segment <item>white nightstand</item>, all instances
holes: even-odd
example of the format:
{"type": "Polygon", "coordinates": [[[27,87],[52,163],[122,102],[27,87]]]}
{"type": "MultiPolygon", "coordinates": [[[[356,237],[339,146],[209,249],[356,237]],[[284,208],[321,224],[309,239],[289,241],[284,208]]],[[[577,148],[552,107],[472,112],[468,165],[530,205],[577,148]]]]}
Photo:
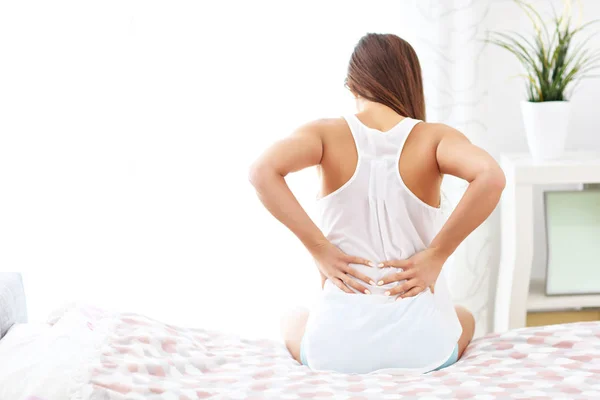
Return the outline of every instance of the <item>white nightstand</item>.
{"type": "Polygon", "coordinates": [[[535,185],[600,183],[600,153],[572,152],[557,160],[540,162],[534,162],[528,154],[511,154],[501,156],[501,165],[506,175],[507,183],[501,201],[501,253],[494,311],[494,332],[500,332],[525,326],[527,311],[540,311],[561,308],[600,307],[600,295],[591,295],[545,296],[543,284],[530,284],[534,245],[533,200],[533,189],[535,185]]]}

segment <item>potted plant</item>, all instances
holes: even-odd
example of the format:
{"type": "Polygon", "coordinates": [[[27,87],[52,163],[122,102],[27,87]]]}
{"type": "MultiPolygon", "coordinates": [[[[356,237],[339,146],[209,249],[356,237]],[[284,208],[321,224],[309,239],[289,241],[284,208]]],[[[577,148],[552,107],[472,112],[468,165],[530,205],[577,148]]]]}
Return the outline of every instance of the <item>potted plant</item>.
{"type": "Polygon", "coordinates": [[[589,74],[597,68],[600,57],[598,50],[592,51],[586,47],[594,33],[576,42],[573,38],[579,39],[580,34],[598,20],[575,27],[572,26],[572,5],[570,0],[565,0],[565,6],[560,16],[555,13],[552,20],[547,24],[533,6],[522,0],[515,0],[519,7],[526,13],[533,25],[534,33],[530,38],[516,32],[490,32],[487,41],[503,48],[515,55],[525,69],[528,99],[522,102],[521,106],[528,145],[533,158],[538,161],[559,158],[564,151],[568,128],[570,109],[569,99],[573,90],[582,79],[593,76],[589,74]]]}

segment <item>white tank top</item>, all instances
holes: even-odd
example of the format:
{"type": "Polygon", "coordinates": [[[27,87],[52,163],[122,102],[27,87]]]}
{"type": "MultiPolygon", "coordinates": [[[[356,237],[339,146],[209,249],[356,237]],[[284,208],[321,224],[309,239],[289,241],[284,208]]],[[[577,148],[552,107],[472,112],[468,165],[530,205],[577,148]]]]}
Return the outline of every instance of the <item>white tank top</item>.
{"type": "MultiPolygon", "coordinates": [[[[388,372],[428,372],[443,364],[451,355],[462,331],[450,297],[443,270],[436,283],[434,295],[428,288],[417,296],[396,301],[395,297],[384,296],[384,292],[398,283],[379,287],[367,285],[372,295],[345,293],[329,281],[325,282],[323,292],[310,313],[303,342],[303,347],[309,367],[316,370],[331,370],[348,373],[368,373],[381,370],[388,372]]],[[[348,182],[332,193],[318,200],[319,224],[322,231],[331,242],[347,254],[368,259],[377,264],[382,261],[407,258],[428,247],[444,220],[440,209],[428,205],[415,196],[405,185],[399,173],[399,160],[405,142],[413,127],[421,121],[409,118],[404,119],[389,131],[383,132],[368,127],[361,123],[354,114],[344,117],[349,126],[357,148],[358,160],[355,172],[348,182]]],[[[386,275],[402,269],[392,268],[373,268],[355,264],[351,266],[378,282],[386,275]]]]}

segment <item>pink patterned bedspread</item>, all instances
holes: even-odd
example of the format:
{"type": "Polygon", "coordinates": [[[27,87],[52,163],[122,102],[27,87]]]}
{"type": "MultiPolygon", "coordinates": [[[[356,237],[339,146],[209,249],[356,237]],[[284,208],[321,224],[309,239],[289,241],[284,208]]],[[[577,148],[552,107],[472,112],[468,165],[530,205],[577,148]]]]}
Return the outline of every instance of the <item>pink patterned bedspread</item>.
{"type": "MultiPolygon", "coordinates": [[[[266,340],[249,340],[200,329],[188,329],[167,325],[139,315],[118,314],[105,343],[90,368],[89,380],[84,384],[78,398],[94,400],[148,399],[183,400],[212,398],[219,399],[398,399],[415,398],[438,399],[501,399],[506,398],[539,399],[600,399],[600,323],[587,322],[516,330],[475,340],[458,363],[444,370],[423,375],[394,376],[385,374],[353,375],[314,372],[294,361],[280,343],[266,340]]],[[[94,328],[94,321],[90,320],[90,329],[94,328]]]]}

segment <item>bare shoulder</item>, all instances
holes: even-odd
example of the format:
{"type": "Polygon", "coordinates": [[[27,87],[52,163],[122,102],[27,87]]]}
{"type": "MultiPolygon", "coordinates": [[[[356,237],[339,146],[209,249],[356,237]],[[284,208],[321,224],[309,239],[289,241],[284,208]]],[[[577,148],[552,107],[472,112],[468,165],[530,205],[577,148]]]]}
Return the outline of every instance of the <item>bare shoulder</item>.
{"type": "Polygon", "coordinates": [[[348,126],[343,118],[324,118],[311,121],[304,124],[297,128],[294,133],[294,136],[317,137],[323,142],[328,142],[335,141],[336,139],[348,134],[349,130],[348,126]]]}
{"type": "Polygon", "coordinates": [[[343,118],[323,118],[308,122],[300,126],[297,131],[313,132],[317,132],[323,134],[330,132],[334,132],[342,130],[348,127],[343,118]]]}
{"type": "Polygon", "coordinates": [[[448,125],[441,123],[437,123],[421,122],[415,126],[413,133],[422,140],[430,143],[437,144],[444,138],[461,139],[467,140],[465,136],[458,130],[448,125]]]}

